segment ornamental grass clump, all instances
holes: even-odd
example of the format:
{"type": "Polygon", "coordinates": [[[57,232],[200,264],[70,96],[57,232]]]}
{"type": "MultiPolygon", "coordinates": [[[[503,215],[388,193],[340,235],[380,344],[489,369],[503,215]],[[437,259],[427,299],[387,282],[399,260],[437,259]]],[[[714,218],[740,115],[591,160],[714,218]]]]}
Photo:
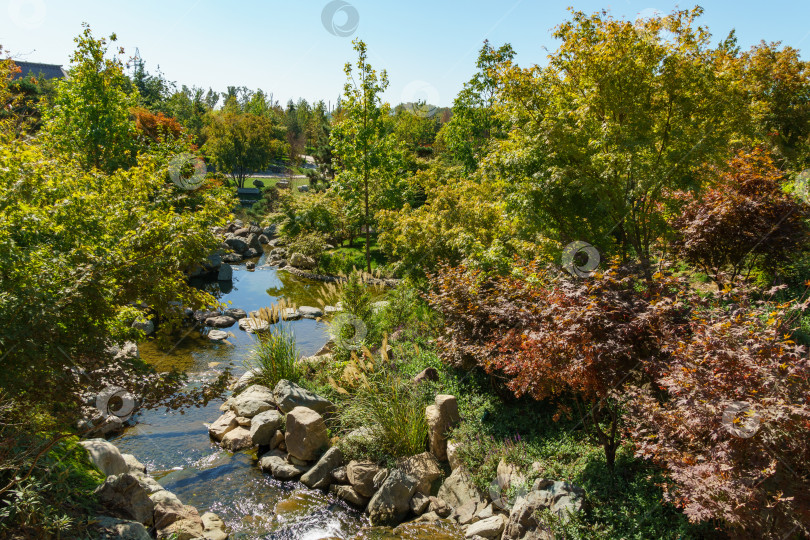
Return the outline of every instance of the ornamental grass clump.
{"type": "Polygon", "coordinates": [[[368,382],[360,387],[340,412],[340,423],[348,429],[365,428],[370,431],[371,446],[377,450],[382,458],[397,458],[417,454],[425,451],[428,437],[428,427],[425,415],[425,408],[428,403],[427,396],[419,387],[386,372],[380,372],[368,377],[368,382]]]}
{"type": "Polygon", "coordinates": [[[255,373],[250,382],[273,388],[280,380],[284,379],[294,382],[300,381],[302,373],[297,361],[301,356],[294,336],[291,330],[286,326],[279,324],[267,332],[258,334],[258,339],[247,366],[255,373]]]}

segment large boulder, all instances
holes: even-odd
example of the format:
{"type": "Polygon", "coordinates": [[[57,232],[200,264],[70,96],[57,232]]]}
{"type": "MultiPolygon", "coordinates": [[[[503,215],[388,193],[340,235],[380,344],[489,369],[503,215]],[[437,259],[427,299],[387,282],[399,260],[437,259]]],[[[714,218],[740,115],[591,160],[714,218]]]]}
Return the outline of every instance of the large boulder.
{"type": "Polygon", "coordinates": [[[147,470],[145,465],[138,460],[134,455],[125,453],[122,456],[126,463],[130,473],[141,473],[145,474],[147,470]]]}
{"type": "Polygon", "coordinates": [[[258,414],[251,419],[250,430],[252,441],[254,445],[269,445],[273,439],[277,430],[281,428],[284,422],[284,417],[277,410],[268,410],[258,414]]]}
{"type": "Polygon", "coordinates": [[[398,464],[398,468],[402,470],[417,480],[417,492],[427,496],[431,495],[431,487],[434,481],[440,478],[442,474],[438,462],[434,456],[428,452],[412,456],[406,459],[401,460],[398,464]]]}
{"type": "Polygon", "coordinates": [[[451,395],[437,395],[435,399],[435,403],[426,408],[426,417],[429,428],[429,435],[430,451],[441,461],[447,461],[447,443],[446,434],[450,428],[454,427],[460,420],[456,398],[451,395]]]}
{"type": "Polygon", "coordinates": [[[98,499],[106,508],[113,509],[123,518],[133,520],[148,526],[152,526],[153,520],[154,505],[148,494],[135,477],[127,473],[107,477],[104,483],[95,490],[98,499]]]}
{"type": "Polygon", "coordinates": [[[216,441],[222,441],[223,437],[229,432],[239,426],[234,412],[230,411],[222,415],[213,423],[208,428],[209,435],[216,441]]]}
{"type": "MultiPolygon", "coordinates": [[[[225,243],[237,253],[242,253],[248,249],[248,245],[244,238],[236,236],[225,239],[225,243]]],[[[223,261],[227,259],[227,257],[223,257],[223,261]]]]}
{"type": "Polygon", "coordinates": [[[221,442],[222,447],[232,452],[236,452],[245,448],[249,448],[253,445],[250,431],[244,427],[238,426],[225,434],[221,442]]]}
{"type": "Polygon", "coordinates": [[[206,540],[226,540],[230,536],[226,531],[226,527],[223,521],[215,513],[207,512],[200,517],[203,524],[203,538],[206,540]]]}
{"type": "Polygon", "coordinates": [[[370,497],[375,493],[374,477],[384,469],[373,462],[365,461],[359,461],[353,460],[346,466],[346,472],[348,481],[357,492],[366,497],[370,497]]]}
{"type": "Polygon", "coordinates": [[[280,480],[291,480],[300,476],[307,470],[306,466],[297,465],[290,462],[284,458],[282,453],[278,451],[274,451],[268,455],[263,456],[259,461],[259,465],[262,470],[271,473],[276,478],[280,480]]]}
{"type": "Polygon", "coordinates": [[[447,441],[446,451],[448,460],[451,470],[457,469],[461,464],[459,453],[459,448],[461,447],[461,443],[453,441],[447,441]]]}
{"type": "Polygon", "coordinates": [[[481,520],[470,525],[465,532],[465,538],[471,538],[478,537],[490,539],[499,539],[504,530],[506,518],[500,514],[496,514],[491,517],[481,520]]]}
{"type": "Polygon", "coordinates": [[[475,486],[468,474],[461,468],[457,468],[442,484],[437,494],[437,498],[445,502],[452,508],[457,508],[470,501],[481,503],[487,502],[485,498],[475,486]]]}
{"type": "Polygon", "coordinates": [[[313,489],[327,489],[331,483],[332,477],[331,472],[335,469],[343,465],[344,461],[343,453],[338,446],[334,446],[327,451],[310,470],[305,473],[301,478],[301,482],[313,489]]]}
{"type": "Polygon", "coordinates": [[[205,325],[210,327],[217,328],[227,328],[232,326],[236,323],[236,319],[225,315],[219,315],[215,317],[210,317],[205,320],[205,325]]]}
{"type": "Polygon", "coordinates": [[[262,250],[261,244],[259,240],[259,235],[255,234],[256,233],[252,233],[247,236],[246,241],[251,249],[261,252],[262,250]]]}
{"type": "Polygon", "coordinates": [[[310,408],[299,406],[287,413],[286,422],[285,441],[288,453],[299,460],[308,461],[315,459],[321,449],[328,446],[329,440],[326,425],[322,416],[310,408]]]}
{"type": "Polygon", "coordinates": [[[288,380],[282,379],[276,385],[273,392],[277,403],[282,412],[287,413],[297,407],[305,407],[313,410],[321,414],[324,414],[332,410],[334,406],[330,401],[288,380]]]}
{"type": "Polygon", "coordinates": [[[398,469],[394,469],[386,479],[371,499],[368,505],[368,513],[371,524],[375,526],[396,526],[404,519],[410,508],[410,500],[416,490],[418,482],[415,478],[398,469]]]}
{"type": "Polygon", "coordinates": [[[289,258],[289,264],[296,268],[307,270],[315,269],[316,265],[316,261],[312,258],[304,255],[300,253],[293,253],[289,258]]]}
{"type": "Polygon", "coordinates": [[[102,540],[151,540],[147,530],[144,525],[136,521],[124,520],[106,516],[100,516],[93,519],[96,529],[93,537],[102,540]]]}
{"type": "Polygon", "coordinates": [[[129,472],[129,468],[117,447],[103,439],[91,439],[78,443],[87,450],[92,463],[102,471],[105,475],[110,476],[124,474],[129,472]]]}
{"type": "Polygon", "coordinates": [[[517,499],[510,513],[502,538],[506,540],[514,540],[523,539],[540,540],[548,537],[536,519],[537,514],[543,510],[548,509],[558,517],[564,523],[568,521],[572,515],[582,509],[584,502],[584,492],[581,488],[565,482],[537,479],[531,492],[517,499]]]}
{"type": "Polygon", "coordinates": [[[250,386],[237,396],[230,398],[229,405],[232,411],[238,416],[248,418],[252,418],[260,413],[274,409],[275,397],[269,388],[256,384],[250,386]]]}
{"type": "Polygon", "coordinates": [[[223,264],[218,268],[217,279],[220,281],[231,281],[233,277],[233,270],[230,264],[223,264]]]}
{"type": "Polygon", "coordinates": [[[204,527],[201,519],[196,509],[192,506],[184,505],[174,496],[165,490],[151,496],[155,505],[154,514],[154,525],[158,539],[187,540],[202,538],[204,533],[204,527]]]}

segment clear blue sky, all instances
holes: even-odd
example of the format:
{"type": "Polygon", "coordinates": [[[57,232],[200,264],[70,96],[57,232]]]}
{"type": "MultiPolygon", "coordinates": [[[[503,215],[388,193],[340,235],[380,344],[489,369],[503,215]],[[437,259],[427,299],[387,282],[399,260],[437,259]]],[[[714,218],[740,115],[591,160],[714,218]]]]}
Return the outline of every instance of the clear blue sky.
{"type": "MultiPolygon", "coordinates": [[[[391,84],[385,98],[392,103],[420,99],[447,106],[473,72],[476,55],[486,37],[494,44],[512,43],[520,65],[543,64],[549,51],[556,47],[550,30],[568,18],[566,6],[589,12],[608,8],[614,16],[634,18],[639,14],[694,6],[669,0],[563,1],[552,0],[440,1],[338,0],[339,4],[321,0],[215,2],[211,0],[105,0],[0,0],[0,44],[19,60],[66,64],[73,46],[72,38],[80,33],[83,20],[89,23],[97,37],[115,32],[129,56],[138,48],[150,72],[159,65],[166,77],[181,84],[203,86],[222,91],[229,85],[262,88],[284,104],[288,98],[325,99],[334,103],[344,84],[343,65],[354,58],[351,39],[358,36],[367,42],[373,67],[388,70],[391,84]],[[330,6],[335,15],[323,23],[323,11],[330,6]]],[[[734,28],[744,49],[763,39],[805,49],[804,60],[810,50],[810,0],[706,0],[702,23],[712,31],[715,43],[734,28]]]]}

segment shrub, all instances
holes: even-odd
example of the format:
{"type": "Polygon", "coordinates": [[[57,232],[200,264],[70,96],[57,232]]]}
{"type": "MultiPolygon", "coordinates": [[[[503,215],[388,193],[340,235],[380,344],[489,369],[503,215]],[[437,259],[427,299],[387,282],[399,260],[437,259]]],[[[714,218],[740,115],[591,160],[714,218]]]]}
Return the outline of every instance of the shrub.
{"type": "Polygon", "coordinates": [[[784,538],[810,533],[810,401],[810,363],[805,350],[789,338],[796,316],[807,304],[767,302],[757,298],[750,290],[739,288],[705,302],[693,295],[688,301],[696,307],[685,328],[670,328],[664,345],[671,351],[666,361],[654,360],[646,367],[655,380],[653,385],[632,389],[629,407],[634,419],[630,427],[638,455],[651,459],[667,468],[676,485],[665,496],[681,507],[692,522],[722,518],[739,537],[784,538]]]}
{"type": "Polygon", "coordinates": [[[454,365],[470,367],[476,363],[489,373],[506,378],[507,386],[517,397],[528,395],[538,400],[573,395],[574,408],[561,401],[558,414],[570,415],[574,411],[590,435],[604,447],[608,467],[612,469],[621,438],[622,387],[643,382],[642,362],[664,353],[657,348],[658,327],[667,310],[652,310],[653,302],[666,297],[666,282],[642,283],[627,269],[616,267],[583,281],[566,275],[555,276],[530,264],[516,269],[523,277],[486,277],[479,271],[444,267],[434,279],[436,290],[429,295],[430,303],[444,314],[447,326],[438,342],[444,359],[454,365]]]}
{"type": "Polygon", "coordinates": [[[259,333],[257,342],[248,364],[249,368],[257,372],[252,378],[253,382],[272,388],[282,379],[298,382],[302,376],[300,367],[297,362],[300,357],[300,353],[297,347],[295,338],[291,330],[281,322],[271,327],[270,332],[259,333]]]}
{"type": "Polygon", "coordinates": [[[289,242],[287,247],[288,253],[301,253],[308,257],[318,258],[321,253],[326,249],[326,242],[321,234],[311,233],[293,237],[289,242]]]}
{"type": "Polygon", "coordinates": [[[760,149],[747,153],[741,152],[729,162],[729,171],[722,174],[719,183],[697,199],[693,194],[680,193],[678,196],[685,204],[671,221],[672,228],[676,231],[672,246],[676,255],[699,267],[717,283],[733,282],[738,275],[747,274],[758,264],[772,270],[807,241],[808,235],[808,206],[789,195],[782,188],[783,174],[775,167],[771,158],[760,149]]]}

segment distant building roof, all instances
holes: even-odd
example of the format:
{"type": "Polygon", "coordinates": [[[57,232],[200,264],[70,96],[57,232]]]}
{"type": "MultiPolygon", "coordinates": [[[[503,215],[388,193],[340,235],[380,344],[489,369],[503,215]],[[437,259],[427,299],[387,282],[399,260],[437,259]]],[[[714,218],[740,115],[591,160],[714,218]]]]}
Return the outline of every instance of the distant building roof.
{"type": "Polygon", "coordinates": [[[42,75],[45,79],[64,78],[66,74],[61,65],[15,61],[15,64],[20,67],[21,71],[16,77],[25,77],[30,74],[36,76],[42,75]]]}

